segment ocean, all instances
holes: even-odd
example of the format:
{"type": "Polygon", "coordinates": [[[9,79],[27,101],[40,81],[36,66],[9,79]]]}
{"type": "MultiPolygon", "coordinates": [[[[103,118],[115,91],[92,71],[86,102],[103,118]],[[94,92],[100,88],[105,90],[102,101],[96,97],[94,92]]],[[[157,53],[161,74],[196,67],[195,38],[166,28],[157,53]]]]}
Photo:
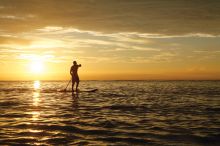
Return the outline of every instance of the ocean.
{"type": "MultiPolygon", "coordinates": [[[[81,92],[77,95],[70,92],[58,92],[66,87],[68,81],[20,81],[12,82],[0,81],[0,145],[98,145],[143,145],[176,146],[208,146],[220,146],[220,81],[81,81],[80,86],[80,90],[99,89],[95,92],[81,92]]],[[[71,90],[69,85],[68,90],[71,90]]]]}

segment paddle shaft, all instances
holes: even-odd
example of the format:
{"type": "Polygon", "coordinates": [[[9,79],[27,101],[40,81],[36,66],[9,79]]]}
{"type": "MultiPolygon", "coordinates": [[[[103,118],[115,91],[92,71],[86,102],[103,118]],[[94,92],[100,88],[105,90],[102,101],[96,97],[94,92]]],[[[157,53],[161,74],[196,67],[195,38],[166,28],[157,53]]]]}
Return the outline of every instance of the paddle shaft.
{"type": "Polygon", "coordinates": [[[65,89],[66,90],[71,80],[72,79],[70,79],[65,89]]]}

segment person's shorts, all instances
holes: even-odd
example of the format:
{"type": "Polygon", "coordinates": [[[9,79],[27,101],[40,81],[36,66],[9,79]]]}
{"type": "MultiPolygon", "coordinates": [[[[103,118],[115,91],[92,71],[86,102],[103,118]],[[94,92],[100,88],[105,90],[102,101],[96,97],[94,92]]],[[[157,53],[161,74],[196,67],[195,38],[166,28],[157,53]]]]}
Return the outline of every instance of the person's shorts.
{"type": "Polygon", "coordinates": [[[72,82],[79,82],[80,81],[78,76],[72,76],[72,82]]]}

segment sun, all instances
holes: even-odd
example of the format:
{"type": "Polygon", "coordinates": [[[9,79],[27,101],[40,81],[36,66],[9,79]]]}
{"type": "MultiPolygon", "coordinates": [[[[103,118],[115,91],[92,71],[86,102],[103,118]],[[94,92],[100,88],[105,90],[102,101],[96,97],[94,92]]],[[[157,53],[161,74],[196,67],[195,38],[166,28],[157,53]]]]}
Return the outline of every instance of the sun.
{"type": "Polygon", "coordinates": [[[36,61],[32,61],[30,64],[30,71],[33,73],[38,74],[43,73],[44,69],[44,65],[42,61],[38,60],[34,60],[36,61]]]}

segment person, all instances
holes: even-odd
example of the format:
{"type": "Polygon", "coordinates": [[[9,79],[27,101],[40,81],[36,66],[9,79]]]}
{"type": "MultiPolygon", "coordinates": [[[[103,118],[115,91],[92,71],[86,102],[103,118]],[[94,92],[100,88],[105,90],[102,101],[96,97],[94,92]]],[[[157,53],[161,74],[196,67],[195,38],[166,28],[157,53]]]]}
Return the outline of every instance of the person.
{"type": "Polygon", "coordinates": [[[76,82],[76,92],[78,92],[78,88],[80,80],[79,79],[78,72],[78,68],[81,67],[81,64],[78,65],[76,61],[73,61],[73,65],[71,66],[70,73],[72,77],[72,92],[74,92],[74,86],[76,82]]]}

